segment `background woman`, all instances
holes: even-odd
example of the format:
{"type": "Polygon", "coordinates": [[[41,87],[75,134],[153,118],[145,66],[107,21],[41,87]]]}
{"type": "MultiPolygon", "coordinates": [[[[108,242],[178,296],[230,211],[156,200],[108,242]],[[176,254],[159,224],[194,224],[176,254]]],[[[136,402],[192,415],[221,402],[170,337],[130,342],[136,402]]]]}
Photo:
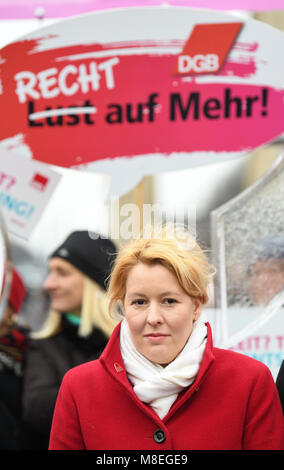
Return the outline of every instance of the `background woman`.
{"type": "Polygon", "coordinates": [[[112,308],[117,305],[124,313],[124,320],[116,328],[100,359],[81,366],[68,372],[63,380],[55,409],[50,441],[50,449],[151,449],[155,450],[178,449],[284,449],[283,419],[278,393],[269,369],[263,364],[246,356],[230,351],[218,349],[213,346],[211,330],[201,308],[208,301],[207,288],[213,273],[204,253],[192,239],[181,244],[165,232],[160,238],[142,239],[135,241],[120,252],[111,277],[109,291],[112,308]]]}
{"type": "Polygon", "coordinates": [[[92,359],[98,358],[104,348],[113,329],[117,322],[113,321],[108,313],[108,300],[105,289],[105,282],[110,273],[116,250],[114,245],[110,240],[97,236],[91,239],[87,231],[78,231],[72,233],[54,252],[50,257],[48,265],[49,273],[44,285],[50,296],[50,311],[41,331],[34,333],[27,356],[24,393],[24,418],[42,437],[40,448],[47,449],[53,411],[57,395],[62,378],[69,369],[92,359]]]}

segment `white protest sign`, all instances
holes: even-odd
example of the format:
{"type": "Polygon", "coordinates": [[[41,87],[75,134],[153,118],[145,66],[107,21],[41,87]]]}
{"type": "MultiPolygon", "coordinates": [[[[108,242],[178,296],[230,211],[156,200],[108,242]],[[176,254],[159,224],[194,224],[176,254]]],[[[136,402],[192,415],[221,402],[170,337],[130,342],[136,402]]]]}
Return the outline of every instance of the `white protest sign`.
{"type": "Polygon", "coordinates": [[[61,177],[61,175],[51,169],[44,164],[23,158],[19,158],[16,154],[0,146],[0,209],[3,215],[8,231],[23,238],[27,239],[37,223],[45,208],[61,177]]]}

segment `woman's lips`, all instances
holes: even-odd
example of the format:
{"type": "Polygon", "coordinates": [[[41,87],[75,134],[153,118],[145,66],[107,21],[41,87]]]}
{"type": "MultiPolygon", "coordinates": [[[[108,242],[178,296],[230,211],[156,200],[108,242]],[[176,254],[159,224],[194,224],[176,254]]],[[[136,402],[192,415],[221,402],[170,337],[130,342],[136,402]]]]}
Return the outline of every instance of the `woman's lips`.
{"type": "Polygon", "coordinates": [[[168,334],[158,333],[151,333],[144,336],[149,340],[149,341],[154,342],[162,341],[163,340],[169,336],[168,334]]]}
{"type": "Polygon", "coordinates": [[[63,295],[55,294],[50,294],[51,301],[52,300],[56,300],[61,298],[62,296],[63,295]]]}

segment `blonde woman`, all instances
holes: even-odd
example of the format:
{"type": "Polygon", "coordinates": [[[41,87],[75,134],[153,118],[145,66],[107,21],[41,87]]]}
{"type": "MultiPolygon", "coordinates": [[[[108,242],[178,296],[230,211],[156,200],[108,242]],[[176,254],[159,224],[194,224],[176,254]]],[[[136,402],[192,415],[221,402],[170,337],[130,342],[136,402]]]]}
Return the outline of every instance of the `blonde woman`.
{"type": "Polygon", "coordinates": [[[194,449],[284,449],[283,419],[278,394],[270,372],[265,365],[246,356],[213,347],[211,330],[202,310],[203,305],[208,301],[208,287],[214,271],[199,246],[189,236],[188,243],[173,236],[168,236],[166,231],[161,236],[136,240],[119,253],[111,276],[109,288],[110,306],[123,312],[124,318],[114,331],[103,353],[99,359],[71,370],[64,377],[57,400],[53,421],[49,449],[54,450],[58,449],[151,450],[157,451],[194,449]]]}
{"type": "Polygon", "coordinates": [[[50,296],[50,311],[41,330],[33,334],[27,358],[24,386],[24,419],[42,438],[38,447],[47,449],[52,417],[56,398],[62,378],[69,369],[85,362],[98,358],[106,345],[116,323],[108,314],[108,299],[106,291],[106,280],[110,273],[112,263],[115,259],[116,249],[114,245],[110,240],[97,236],[90,238],[88,231],[73,232],[50,256],[48,264],[49,273],[44,285],[50,296]]]}

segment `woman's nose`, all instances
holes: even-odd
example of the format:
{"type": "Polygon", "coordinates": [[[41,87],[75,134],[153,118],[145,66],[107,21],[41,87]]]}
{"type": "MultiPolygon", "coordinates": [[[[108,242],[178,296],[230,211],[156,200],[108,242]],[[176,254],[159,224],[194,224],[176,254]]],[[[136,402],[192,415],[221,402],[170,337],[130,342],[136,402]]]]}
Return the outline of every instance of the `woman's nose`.
{"type": "Polygon", "coordinates": [[[147,316],[147,322],[152,325],[159,324],[163,322],[163,318],[162,314],[160,310],[160,306],[156,303],[152,302],[154,303],[150,303],[147,316]]]}
{"type": "Polygon", "coordinates": [[[53,274],[49,274],[46,279],[44,283],[44,289],[48,291],[54,290],[57,286],[56,278],[53,274]]]}

